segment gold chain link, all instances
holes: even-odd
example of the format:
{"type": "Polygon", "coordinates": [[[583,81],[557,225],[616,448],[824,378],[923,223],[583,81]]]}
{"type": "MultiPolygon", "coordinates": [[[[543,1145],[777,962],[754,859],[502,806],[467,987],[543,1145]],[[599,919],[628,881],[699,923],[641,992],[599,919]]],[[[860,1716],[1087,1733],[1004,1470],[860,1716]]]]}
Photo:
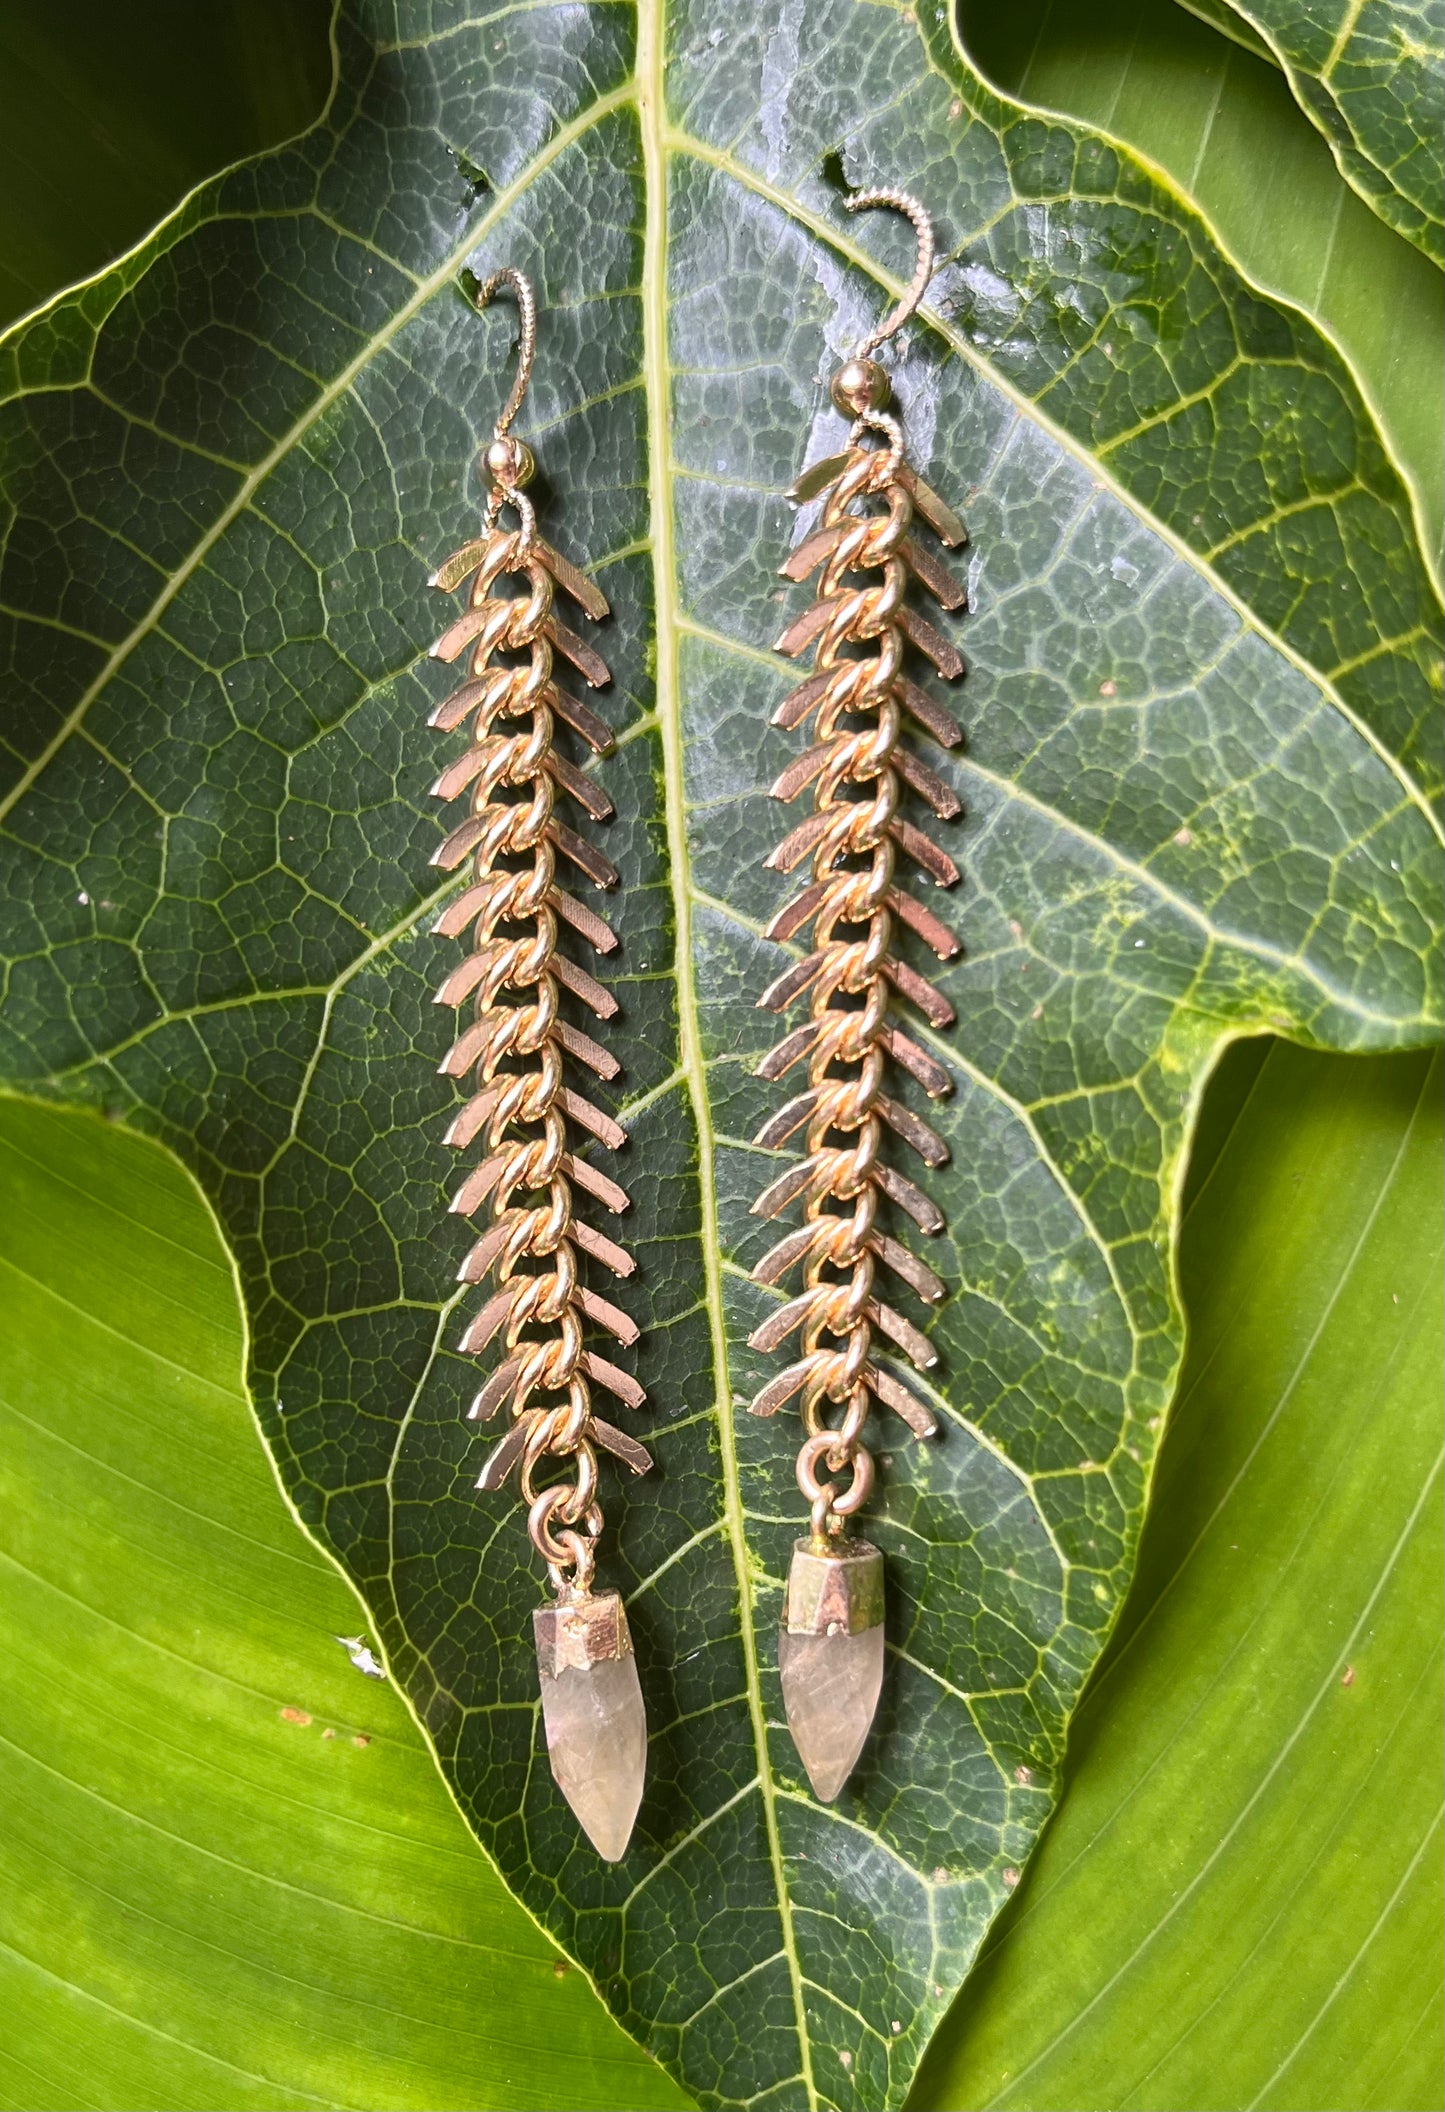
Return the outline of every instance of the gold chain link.
{"type": "MultiPolygon", "coordinates": [[[[605,726],[555,680],[555,649],[570,657],[594,686],[610,678],[601,660],[554,617],[554,588],[560,582],[594,619],[608,612],[602,594],[543,541],[523,486],[533,473],[530,451],[507,432],[525,389],[535,340],[535,303],[522,274],[504,269],[478,290],[479,306],[503,283],[515,292],[523,320],[518,378],[483,458],[489,482],[484,535],[441,566],[433,583],[451,590],[471,579],[467,608],[432,651],[448,661],[467,653],[470,679],[432,715],[447,732],[470,720],[471,746],[433,788],[445,799],[468,793],[468,818],[445,840],[434,861],[449,870],[468,864],[468,885],[437,925],[448,936],[470,931],[471,953],[442,983],[438,1002],[473,1002],[473,1018],[441,1068],[457,1077],[472,1072],[477,1090],[449,1132],[458,1147],[482,1136],[486,1153],[455,1195],[451,1208],[468,1216],[488,1202],[493,1226],[462,1267],[465,1280],[492,1279],[498,1289],[463,1337],[462,1348],[477,1354],[500,1335],[503,1358],[471,1410],[485,1417],[508,1405],[514,1436],[497,1447],[498,1482],[518,1459],[529,1532],[558,1590],[586,1591],[603,1518],[597,1499],[599,1435],[641,1472],[642,1449],[594,1418],[589,1378],[597,1370],[635,1406],[642,1390],[587,1349],[579,1240],[621,1275],[633,1268],[626,1253],[576,1221],[569,1122],[615,1146],[625,1140],[618,1125],[567,1087],[563,1060],[570,1051],[606,1078],[617,1074],[615,1061],[562,1017],[561,990],[567,985],[604,1016],[616,1007],[605,991],[558,954],[559,919],[603,951],[617,943],[604,922],[559,886],[559,854],[597,885],[615,884],[615,869],[554,814],[559,787],[603,819],[611,803],[556,752],[556,717],[562,714],[599,752],[611,744],[605,726]],[[503,580],[521,585],[515,598],[494,591],[503,580]],[[520,525],[499,525],[509,508],[520,525]]],[[[591,1300],[625,1339],[636,1338],[630,1322],[603,1300],[591,1300]]],[[[612,1207],[626,1206],[617,1184],[601,1181],[612,1207]]]]}
{"type": "MultiPolygon", "coordinates": [[[[949,1089],[948,1073],[890,1017],[895,991],[919,1005],[934,1026],[952,1021],[948,1000],[897,955],[896,924],[902,916],[945,958],[959,950],[948,931],[899,886],[899,857],[913,858],[943,885],[959,877],[953,861],[900,814],[906,780],[944,816],[958,812],[958,801],[932,771],[899,748],[906,709],[946,746],[962,737],[952,719],[906,678],[905,647],[919,644],[946,677],[962,671],[954,648],[906,605],[910,577],[918,577],[950,607],[963,603],[963,588],[914,538],[918,510],[949,544],[963,539],[962,525],[905,464],[901,426],[884,410],[889,388],[881,369],[860,355],[834,381],[835,400],[856,413],[846,452],[800,480],[799,498],[826,495],[821,522],[782,569],[796,580],[821,567],[814,604],[777,642],[793,657],[813,646],[812,674],[775,714],[788,727],[815,720],[815,745],[774,784],[774,795],[789,800],[811,783],[813,815],[788,837],[768,863],[791,872],[810,856],[813,883],[775,919],[768,935],[788,940],[812,930],[804,959],[781,975],[759,1002],[781,1012],[807,994],[810,1017],[763,1060],[762,1075],[775,1079],[806,1059],[808,1088],[762,1128],[756,1141],[773,1147],[803,1128],[805,1159],[765,1190],[753,1208],[771,1218],[801,1200],[804,1220],[754,1269],[756,1279],[773,1285],[801,1261],[803,1291],[754,1331],[753,1346],[770,1349],[799,1329],[801,1356],[758,1392],[753,1412],[770,1415],[797,1393],[807,1434],[797,1461],[797,1484],[810,1505],[815,1539],[839,1531],[873,1489],[873,1461],[862,1439],[875,1395],[924,1436],[934,1429],[929,1410],[875,1362],[875,1337],[884,1331],[922,1368],[934,1361],[925,1337],[877,1297],[880,1260],[929,1302],[944,1295],[941,1280],[881,1229],[879,1203],[901,1201],[925,1230],[940,1230],[943,1220],[919,1189],[890,1168],[883,1145],[891,1128],[936,1165],[947,1156],[941,1138],[888,1096],[888,1060],[900,1061],[934,1096],[949,1089]]],[[[903,303],[862,349],[867,352],[913,310],[932,270],[932,232],[917,201],[889,190],[858,195],[850,204],[888,203],[908,212],[920,234],[919,268],[903,303]]]]}

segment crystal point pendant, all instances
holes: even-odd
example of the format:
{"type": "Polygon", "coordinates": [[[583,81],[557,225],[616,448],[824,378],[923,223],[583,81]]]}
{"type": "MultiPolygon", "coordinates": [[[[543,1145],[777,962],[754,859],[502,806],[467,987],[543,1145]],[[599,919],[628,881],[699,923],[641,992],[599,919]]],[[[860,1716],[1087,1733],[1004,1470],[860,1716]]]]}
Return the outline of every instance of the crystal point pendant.
{"type": "Polygon", "coordinates": [[[625,1613],[617,1592],[579,1595],[536,1610],[534,1622],[545,1733],[553,1777],[583,1829],[604,1861],[618,1861],[626,1851],[642,1796],[646,1759],[645,1711],[625,1613]]]}
{"type": "Polygon", "coordinates": [[[794,1544],[779,1652],[781,1684],[790,1733],[816,1795],[826,1804],[836,1799],[857,1762],[876,1711],[884,1669],[883,1568],[881,1552],[867,1542],[837,1539],[822,1546],[808,1538],[794,1544]]]}

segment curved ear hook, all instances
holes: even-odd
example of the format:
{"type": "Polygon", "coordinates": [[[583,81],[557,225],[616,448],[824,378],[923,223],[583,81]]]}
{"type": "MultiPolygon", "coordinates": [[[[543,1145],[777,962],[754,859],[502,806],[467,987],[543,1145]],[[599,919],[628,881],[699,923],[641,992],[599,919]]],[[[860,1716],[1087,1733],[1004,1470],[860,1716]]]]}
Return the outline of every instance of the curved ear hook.
{"type": "Polygon", "coordinates": [[[909,288],[893,310],[858,348],[855,358],[864,359],[901,327],[916,310],[926,290],[933,272],[936,245],[934,228],[927,211],[914,196],[896,187],[882,187],[855,192],[842,202],[851,213],[873,206],[889,206],[906,216],[915,228],[918,245],[915,271],[909,288]]]}
{"type": "Polygon", "coordinates": [[[479,312],[484,310],[499,289],[505,285],[512,291],[520,313],[520,332],[517,369],[510,394],[495,423],[494,438],[500,441],[508,437],[510,425],[521,405],[531,376],[536,344],[536,296],[530,280],[519,270],[507,265],[495,271],[475,290],[474,303],[479,312]]]}

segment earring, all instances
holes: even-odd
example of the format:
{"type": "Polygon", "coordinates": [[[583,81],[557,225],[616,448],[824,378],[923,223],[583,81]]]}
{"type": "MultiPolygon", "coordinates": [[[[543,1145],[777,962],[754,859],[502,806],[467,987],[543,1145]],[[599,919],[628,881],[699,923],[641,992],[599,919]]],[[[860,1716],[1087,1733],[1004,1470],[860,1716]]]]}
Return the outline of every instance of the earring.
{"type": "Polygon", "coordinates": [[[811,785],[814,811],[766,860],[785,874],[811,856],[813,881],[771,921],[767,936],[785,942],[812,928],[807,955],[780,975],[757,1002],[780,1014],[808,994],[811,1016],[768,1053],[758,1072],[773,1081],[806,1059],[809,1085],[766,1123],[754,1142],[775,1149],[806,1124],[805,1155],[757,1198],[753,1212],[771,1219],[801,1200],[804,1219],[753,1270],[755,1281],[776,1286],[800,1263],[803,1289],[756,1328],[750,1346],[771,1351],[800,1328],[802,1356],[760,1390],[751,1411],[768,1417],[799,1393],[807,1436],[797,1459],[797,1484],[811,1506],[811,1532],[794,1546],[783,1611],[779,1666],[789,1728],[816,1795],[831,1803],[854,1768],[878,1704],[884,1665],[883,1563],[879,1550],[847,1532],[873,1487],[873,1460],[861,1441],[874,1397],[924,1439],[937,1433],[928,1407],[874,1360],[875,1331],[923,1370],[936,1361],[928,1339],[874,1289],[879,1263],[930,1305],[946,1295],[942,1279],[879,1224],[880,1201],[891,1202],[927,1234],[942,1230],[944,1219],[923,1191],[880,1156],[886,1125],[931,1168],[949,1157],[941,1136],[886,1093],[885,1064],[898,1064],[933,1098],[952,1089],[947,1071],[888,1015],[894,993],[940,1030],[956,1018],[946,998],[893,950],[896,919],[946,961],[961,951],[956,938],[894,878],[900,854],[941,887],[960,877],[953,860],[898,811],[905,785],[947,820],[961,804],[938,775],[899,741],[903,713],[945,748],[962,740],[960,726],[903,671],[910,644],[949,680],[964,671],[956,649],[903,599],[910,574],[948,610],[965,606],[966,589],[912,534],[916,512],[949,547],[966,541],[964,525],[908,465],[886,374],[870,356],[915,310],[931,278],[934,230],[921,204],[901,190],[876,188],[846,199],[849,210],[888,204],[911,219],[918,238],[917,270],[905,298],[832,379],[832,401],[854,419],[846,451],[807,470],[787,496],[800,504],[827,494],[821,523],[780,569],[797,582],[822,565],[815,603],[783,632],[774,649],[792,658],[815,646],[813,672],[776,710],[773,723],[794,729],[816,713],[815,741],[771,786],[772,796],[790,802],[811,785]],[[829,1408],[843,1412],[836,1428],[823,1421],[829,1408]]]}
{"type": "Polygon", "coordinates": [[[555,1601],[533,1614],[543,1715],[553,1777],[601,1857],[614,1862],[625,1852],[642,1794],[646,1749],[645,1712],[624,1609],[618,1592],[591,1589],[600,1530],[598,1447],[640,1475],[653,1464],[646,1448],[592,1412],[593,1383],[637,1409],[646,1398],[637,1382],[586,1344],[588,1324],[632,1344],[639,1332],[626,1314],[580,1282],[578,1251],[624,1278],[636,1267],[624,1250],[574,1213],[579,1188],[613,1212],[627,1208],[626,1192],[573,1150],[567,1126],[615,1151],[627,1141],[621,1126],[565,1082],[569,1059],[610,1081],[621,1067],[601,1045],[560,1016],[564,989],[604,1020],[618,1011],[611,993],[556,947],[561,923],[602,954],[618,945],[609,925],[557,882],[558,856],[598,888],[617,884],[616,868],[553,811],[561,793],[599,822],[614,812],[607,796],[555,748],[555,720],[560,717],[598,754],[614,745],[604,721],[553,679],[558,653],[594,688],[611,680],[605,662],[553,613],[558,586],[595,622],[610,614],[599,589],[542,538],[525,489],[536,469],[530,448],[509,434],[530,378],[536,339],[535,293],[525,275],[507,267],[476,289],[479,310],[505,284],[521,315],[517,377],[481,461],[488,483],[484,534],[448,558],[429,583],[449,593],[471,580],[467,607],[431,650],[449,663],[470,652],[470,679],[433,712],[430,723],[448,733],[471,720],[472,743],[432,787],[444,801],[468,794],[468,817],[446,837],[432,862],[448,873],[470,861],[469,883],[434,927],[448,938],[470,932],[472,951],[443,981],[435,1001],[455,1008],[475,998],[475,1014],[440,1067],[447,1076],[474,1074],[478,1089],[451,1123],[447,1142],[462,1150],[481,1137],[484,1155],[452,1198],[451,1211],[469,1217],[489,1203],[492,1223],[461,1265],[459,1281],[497,1285],[459,1344],[475,1356],[500,1339],[500,1357],[468,1412],[483,1421],[507,1408],[511,1425],[491,1451],[476,1486],[494,1492],[518,1464],[530,1538],[546,1563],[555,1601]],[[524,583],[516,599],[494,592],[504,577],[524,583]]]}

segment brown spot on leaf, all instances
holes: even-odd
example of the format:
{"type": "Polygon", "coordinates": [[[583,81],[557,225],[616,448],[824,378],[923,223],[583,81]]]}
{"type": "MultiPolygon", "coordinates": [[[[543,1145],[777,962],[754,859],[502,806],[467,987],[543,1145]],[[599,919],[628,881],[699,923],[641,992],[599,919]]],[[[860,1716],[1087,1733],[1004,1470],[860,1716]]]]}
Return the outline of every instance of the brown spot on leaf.
{"type": "Polygon", "coordinates": [[[280,1709],[279,1714],[281,1720],[286,1722],[308,1727],[312,1720],[309,1713],[295,1707],[285,1706],[280,1709]]]}
{"type": "Polygon", "coordinates": [[[352,1740],[354,1746],[360,1748],[367,1747],[371,1742],[370,1736],[366,1734],[354,1734],[352,1740]]]}
{"type": "Polygon", "coordinates": [[[1353,1685],[1355,1678],[1355,1671],[1353,1665],[1347,1665],[1342,1672],[1340,1684],[1347,1688],[1353,1685]]]}

